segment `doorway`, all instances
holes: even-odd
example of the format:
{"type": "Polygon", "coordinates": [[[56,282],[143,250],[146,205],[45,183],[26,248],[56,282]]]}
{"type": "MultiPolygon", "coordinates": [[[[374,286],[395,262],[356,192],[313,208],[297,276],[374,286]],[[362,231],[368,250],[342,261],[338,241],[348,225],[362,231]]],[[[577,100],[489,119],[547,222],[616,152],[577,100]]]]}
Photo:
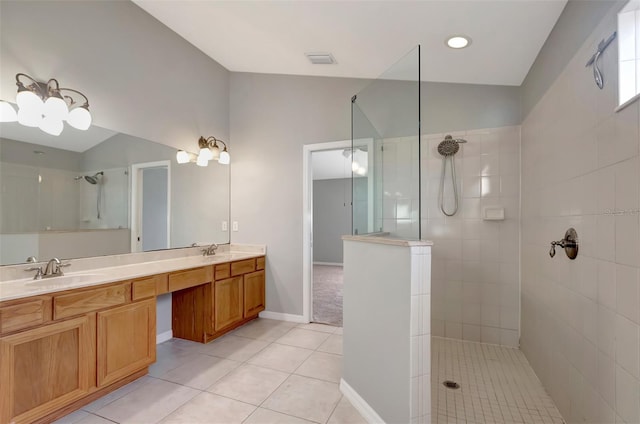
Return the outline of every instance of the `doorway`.
{"type": "Polygon", "coordinates": [[[343,283],[342,264],[342,235],[351,234],[351,158],[349,154],[351,147],[351,140],[323,143],[304,146],[303,169],[304,173],[303,200],[304,233],[303,258],[304,285],[303,289],[304,305],[303,315],[306,321],[342,326],[342,287],[343,283]]]}
{"type": "Polygon", "coordinates": [[[131,205],[132,209],[131,242],[131,252],[137,252],[149,251],[170,248],[170,161],[160,161],[132,165],[132,198],[131,205]]]}

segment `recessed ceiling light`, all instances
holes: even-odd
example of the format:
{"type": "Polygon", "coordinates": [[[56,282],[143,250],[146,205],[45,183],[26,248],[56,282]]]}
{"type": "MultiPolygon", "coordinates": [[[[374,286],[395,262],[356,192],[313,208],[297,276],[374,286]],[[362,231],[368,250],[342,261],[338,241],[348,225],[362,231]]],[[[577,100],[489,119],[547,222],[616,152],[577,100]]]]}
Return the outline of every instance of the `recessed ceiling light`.
{"type": "Polygon", "coordinates": [[[305,53],[305,54],[312,64],[335,64],[337,63],[335,59],[331,53],[305,53]]]}
{"type": "Polygon", "coordinates": [[[461,35],[455,35],[447,38],[445,42],[448,47],[455,49],[461,49],[466,47],[470,45],[471,43],[471,38],[467,36],[461,35]]]}

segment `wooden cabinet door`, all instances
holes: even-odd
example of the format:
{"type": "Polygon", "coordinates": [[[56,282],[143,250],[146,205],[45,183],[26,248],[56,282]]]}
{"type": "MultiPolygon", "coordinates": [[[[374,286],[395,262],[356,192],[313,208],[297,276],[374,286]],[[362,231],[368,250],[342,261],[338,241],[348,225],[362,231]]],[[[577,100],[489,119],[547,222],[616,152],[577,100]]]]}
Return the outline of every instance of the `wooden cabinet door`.
{"type": "Polygon", "coordinates": [[[235,277],[214,282],[214,328],[216,332],[221,330],[238,322],[243,319],[243,284],[242,277],[235,277]]]}
{"type": "Polygon", "coordinates": [[[95,382],[95,317],[86,315],[0,338],[0,423],[31,423],[85,396],[95,382]]]}
{"type": "Polygon", "coordinates": [[[154,297],[146,300],[126,305],[97,313],[97,332],[98,336],[97,345],[97,375],[99,387],[108,385],[141,369],[156,361],[156,301],[154,297]]]}
{"type": "Polygon", "coordinates": [[[255,272],[244,275],[244,317],[246,318],[257,315],[260,312],[265,309],[265,270],[255,272]]]}

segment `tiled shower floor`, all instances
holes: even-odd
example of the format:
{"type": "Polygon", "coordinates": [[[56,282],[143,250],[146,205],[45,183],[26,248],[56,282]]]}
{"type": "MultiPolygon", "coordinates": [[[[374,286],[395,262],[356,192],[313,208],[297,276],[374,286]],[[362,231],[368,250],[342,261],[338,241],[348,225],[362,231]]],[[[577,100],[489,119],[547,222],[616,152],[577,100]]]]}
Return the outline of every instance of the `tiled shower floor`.
{"type": "Polygon", "coordinates": [[[522,352],[518,349],[473,342],[432,337],[432,424],[467,423],[481,424],[488,423],[539,423],[560,424],[564,422],[554,403],[547,394],[522,352]],[[452,380],[460,384],[460,388],[456,390],[448,389],[442,383],[446,380],[452,380]]]}

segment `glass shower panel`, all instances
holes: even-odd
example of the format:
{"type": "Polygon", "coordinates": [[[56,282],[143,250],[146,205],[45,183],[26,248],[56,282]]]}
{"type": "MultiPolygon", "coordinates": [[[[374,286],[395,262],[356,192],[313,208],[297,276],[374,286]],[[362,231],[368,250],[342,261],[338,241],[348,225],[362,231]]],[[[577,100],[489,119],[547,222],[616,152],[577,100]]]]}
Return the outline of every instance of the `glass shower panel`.
{"type": "Polygon", "coordinates": [[[383,233],[388,236],[411,240],[420,239],[420,68],[420,47],[418,46],[352,98],[353,234],[383,233]]]}

